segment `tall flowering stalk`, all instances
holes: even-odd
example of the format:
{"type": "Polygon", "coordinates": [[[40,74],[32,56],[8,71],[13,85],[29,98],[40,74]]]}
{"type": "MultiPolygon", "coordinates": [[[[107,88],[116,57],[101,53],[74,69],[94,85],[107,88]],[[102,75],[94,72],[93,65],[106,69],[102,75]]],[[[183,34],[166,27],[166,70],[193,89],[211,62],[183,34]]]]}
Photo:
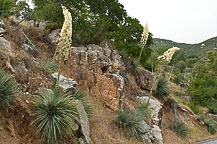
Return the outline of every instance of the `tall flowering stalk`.
{"type": "Polygon", "coordinates": [[[139,61],[140,61],[142,54],[143,49],[145,46],[147,42],[149,35],[148,25],[146,24],[143,30],[143,32],[140,43],[141,43],[141,49],[140,54],[138,60],[139,61]]]}
{"type": "Polygon", "coordinates": [[[153,81],[151,90],[149,94],[149,98],[147,102],[148,105],[150,101],[152,95],[153,89],[157,81],[158,76],[161,71],[161,67],[163,63],[166,64],[168,64],[171,60],[176,51],[177,51],[181,48],[174,47],[167,50],[167,51],[162,54],[164,55],[162,55],[157,58],[160,62],[160,64],[161,62],[160,67],[156,73],[155,77],[154,75],[154,79],[153,81]]]}
{"type": "Polygon", "coordinates": [[[67,60],[69,55],[70,47],[71,43],[72,31],[72,19],[71,14],[66,7],[62,6],[64,16],[65,20],[63,26],[61,30],[60,37],[57,48],[54,54],[53,59],[53,61],[56,57],[57,53],[59,54],[59,58],[58,56],[60,63],[59,61],[58,76],[56,84],[56,87],[58,87],[59,80],[62,63],[62,60],[67,60]]]}

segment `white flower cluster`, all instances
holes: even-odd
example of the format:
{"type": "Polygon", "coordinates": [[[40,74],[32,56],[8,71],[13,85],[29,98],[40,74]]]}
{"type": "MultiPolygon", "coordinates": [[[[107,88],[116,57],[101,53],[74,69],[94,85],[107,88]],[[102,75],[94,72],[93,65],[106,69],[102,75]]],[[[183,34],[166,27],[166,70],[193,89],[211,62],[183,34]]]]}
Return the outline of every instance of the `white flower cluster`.
{"type": "Polygon", "coordinates": [[[142,48],[146,45],[148,38],[149,34],[148,25],[146,24],[143,30],[143,35],[142,33],[141,42],[140,40],[142,47],[142,48]]]}
{"type": "Polygon", "coordinates": [[[164,54],[160,56],[156,59],[160,60],[165,61],[163,62],[169,63],[171,60],[175,52],[179,50],[181,48],[175,47],[168,49],[167,51],[163,53],[164,54]]]}
{"type": "Polygon", "coordinates": [[[59,41],[57,49],[57,52],[63,56],[64,60],[67,60],[68,58],[71,44],[72,30],[72,19],[71,14],[66,7],[62,6],[64,16],[65,20],[63,26],[61,30],[59,41]]]}

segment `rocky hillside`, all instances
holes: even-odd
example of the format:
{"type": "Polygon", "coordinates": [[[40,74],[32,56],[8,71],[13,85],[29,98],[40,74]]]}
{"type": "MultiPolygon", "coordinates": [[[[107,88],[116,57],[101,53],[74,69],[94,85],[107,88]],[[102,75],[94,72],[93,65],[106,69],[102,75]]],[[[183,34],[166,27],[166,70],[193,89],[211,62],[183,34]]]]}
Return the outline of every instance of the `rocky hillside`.
{"type": "MultiPolygon", "coordinates": [[[[124,130],[120,128],[114,123],[118,116],[118,112],[127,109],[131,112],[142,103],[146,103],[152,86],[153,74],[142,67],[137,68],[130,60],[126,61],[119,54],[106,40],[99,45],[92,44],[83,46],[72,46],[69,59],[63,63],[61,71],[59,86],[66,90],[74,91],[78,89],[84,91],[87,95],[94,112],[88,116],[81,104],[78,104],[78,109],[80,124],[75,136],[66,140],[66,143],[73,143],[118,144],[134,144],[145,143],[174,144],[191,143],[211,136],[203,125],[198,120],[196,115],[186,106],[178,102],[177,98],[172,93],[171,97],[164,102],[152,97],[149,104],[150,114],[146,121],[142,120],[139,126],[141,130],[137,139],[131,139],[124,130]],[[192,132],[185,140],[174,132],[173,127],[177,121],[185,123],[192,132]]],[[[8,73],[15,77],[21,88],[18,94],[17,100],[17,104],[1,114],[0,121],[0,144],[41,144],[39,138],[33,134],[31,124],[34,119],[32,103],[37,96],[36,92],[39,88],[44,87],[51,90],[55,82],[57,69],[51,67],[50,61],[55,51],[57,45],[60,29],[44,31],[43,28],[44,23],[26,22],[17,25],[16,19],[10,18],[10,20],[6,19],[0,19],[0,69],[4,69],[8,73]]],[[[175,86],[171,83],[172,91],[179,91],[179,87],[175,86]]]]}
{"type": "Polygon", "coordinates": [[[162,48],[166,48],[177,47],[181,48],[181,52],[182,51],[186,54],[187,58],[189,56],[203,56],[205,55],[207,51],[212,50],[217,48],[217,37],[213,37],[200,43],[195,44],[191,44],[179,43],[169,40],[162,39],[156,38],[154,38],[154,43],[151,47],[154,49],[162,48]]]}

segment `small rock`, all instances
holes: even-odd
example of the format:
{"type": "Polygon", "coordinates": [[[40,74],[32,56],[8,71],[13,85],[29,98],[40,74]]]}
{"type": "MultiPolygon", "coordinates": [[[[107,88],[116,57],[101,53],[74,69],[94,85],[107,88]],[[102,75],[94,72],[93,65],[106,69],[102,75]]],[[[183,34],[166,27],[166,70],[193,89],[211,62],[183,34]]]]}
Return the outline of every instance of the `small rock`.
{"type": "Polygon", "coordinates": [[[189,96],[181,96],[180,98],[188,102],[192,101],[191,100],[191,97],[189,96]]]}
{"type": "Polygon", "coordinates": [[[57,29],[52,31],[51,32],[48,36],[48,37],[51,41],[52,43],[57,44],[59,40],[60,35],[59,35],[61,31],[61,29],[57,29]]]}
{"type": "MultiPolygon", "coordinates": [[[[63,88],[64,90],[73,92],[74,93],[76,89],[77,85],[77,82],[74,80],[70,78],[67,78],[60,74],[60,76],[58,86],[63,88]]],[[[55,79],[57,79],[58,75],[58,73],[54,73],[50,75],[55,79]]]]}
{"type": "Polygon", "coordinates": [[[0,28],[0,35],[4,35],[7,31],[6,29],[0,28]]]}
{"type": "Polygon", "coordinates": [[[3,54],[7,56],[11,56],[12,54],[12,49],[10,44],[9,41],[8,42],[5,38],[1,37],[0,38],[0,50],[3,54]]]}
{"type": "Polygon", "coordinates": [[[30,46],[26,44],[23,44],[22,48],[30,54],[33,55],[37,53],[38,52],[34,46],[30,46]]]}

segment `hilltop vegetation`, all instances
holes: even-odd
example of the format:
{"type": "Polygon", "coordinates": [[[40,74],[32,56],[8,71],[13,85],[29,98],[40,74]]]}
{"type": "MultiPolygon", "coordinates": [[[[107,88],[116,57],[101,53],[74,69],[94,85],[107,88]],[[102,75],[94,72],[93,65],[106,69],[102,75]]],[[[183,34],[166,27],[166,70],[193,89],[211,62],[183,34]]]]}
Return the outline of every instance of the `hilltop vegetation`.
{"type": "Polygon", "coordinates": [[[162,39],[156,38],[153,39],[153,45],[150,47],[155,50],[156,50],[160,48],[168,49],[169,48],[173,47],[173,46],[181,48],[180,52],[181,51],[183,51],[184,54],[185,52],[185,56],[188,57],[201,56],[205,56],[207,51],[214,49],[212,48],[217,48],[217,37],[214,37],[197,44],[192,44],[180,43],[169,40],[162,39]]]}

